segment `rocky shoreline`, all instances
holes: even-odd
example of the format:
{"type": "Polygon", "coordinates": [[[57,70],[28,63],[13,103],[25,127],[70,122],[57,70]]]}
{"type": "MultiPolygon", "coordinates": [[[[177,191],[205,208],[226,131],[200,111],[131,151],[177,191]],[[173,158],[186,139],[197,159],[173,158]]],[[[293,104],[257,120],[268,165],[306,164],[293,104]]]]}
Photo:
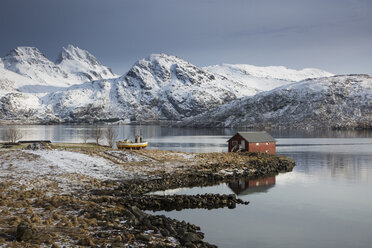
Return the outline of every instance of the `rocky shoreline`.
{"type": "MultiPolygon", "coordinates": [[[[235,194],[226,195],[216,194],[192,195],[149,195],[148,193],[184,187],[210,186],[225,182],[232,182],[242,178],[246,179],[251,178],[265,177],[278,174],[278,173],[291,171],[295,165],[294,161],[286,157],[256,153],[244,153],[240,154],[228,154],[228,159],[219,157],[218,155],[226,156],[226,154],[213,154],[218,157],[215,161],[211,160],[193,167],[178,174],[174,173],[165,174],[158,178],[146,180],[131,180],[123,182],[114,190],[93,192],[96,195],[109,195],[116,196],[109,201],[110,204],[120,204],[128,208],[130,218],[135,225],[145,227],[156,232],[160,233],[164,236],[171,236],[175,237],[180,241],[180,245],[186,247],[217,247],[202,241],[204,234],[200,232],[200,228],[193,225],[191,230],[186,223],[170,219],[163,216],[155,216],[147,215],[142,211],[146,210],[159,211],[163,210],[167,211],[198,208],[211,209],[222,208],[227,207],[231,209],[235,208],[237,204],[242,204],[247,205],[250,203],[237,198],[235,194]],[[229,169],[231,173],[221,173],[221,168],[229,169]],[[236,157],[244,158],[243,161],[249,161],[249,164],[242,163],[242,160],[236,160],[236,157]],[[159,219],[156,218],[161,218],[162,225],[159,226],[159,219]]],[[[210,155],[202,154],[199,156],[206,156],[210,159],[210,155]]]]}
{"type": "MultiPolygon", "coordinates": [[[[0,190],[0,245],[4,244],[15,247],[37,247],[42,245],[52,247],[74,246],[107,247],[217,247],[204,241],[204,235],[200,228],[192,224],[172,219],[163,215],[149,214],[144,211],[175,210],[201,208],[210,209],[227,207],[235,208],[237,204],[249,204],[233,195],[208,194],[200,195],[156,195],[151,192],[187,187],[215,185],[224,182],[232,182],[238,179],[262,177],[293,170],[295,162],[287,157],[253,153],[232,154],[224,153],[192,154],[158,151],[143,151],[129,152],[92,150],[82,149],[78,154],[89,154],[89,156],[101,156],[106,161],[108,160],[125,171],[131,170],[145,176],[135,176],[131,178],[110,180],[101,180],[77,177],[67,193],[57,194],[50,191],[60,189],[54,177],[50,182],[45,178],[38,182],[44,186],[37,187],[34,179],[22,187],[19,180],[14,180],[15,174],[2,179],[0,190]]],[[[30,160],[36,159],[35,155],[28,157],[31,152],[27,152],[23,155],[14,152],[15,156],[24,156],[30,160]]],[[[9,152],[0,151],[0,158],[10,156],[9,152]]],[[[52,144],[51,149],[55,149],[52,144]]]]}

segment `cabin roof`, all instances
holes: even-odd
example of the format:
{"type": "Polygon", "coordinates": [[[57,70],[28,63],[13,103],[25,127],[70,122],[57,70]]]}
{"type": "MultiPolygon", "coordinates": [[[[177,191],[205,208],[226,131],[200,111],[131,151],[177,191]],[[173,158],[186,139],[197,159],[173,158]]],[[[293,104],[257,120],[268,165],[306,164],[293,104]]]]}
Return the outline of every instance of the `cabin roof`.
{"type": "MultiPolygon", "coordinates": [[[[236,133],[238,134],[242,137],[248,142],[255,142],[259,143],[264,142],[276,142],[276,140],[270,135],[265,131],[260,131],[262,132],[240,132],[236,133]]],[[[232,138],[229,139],[229,140],[230,141],[232,138]]],[[[235,136],[234,134],[233,138],[235,136]]]]}

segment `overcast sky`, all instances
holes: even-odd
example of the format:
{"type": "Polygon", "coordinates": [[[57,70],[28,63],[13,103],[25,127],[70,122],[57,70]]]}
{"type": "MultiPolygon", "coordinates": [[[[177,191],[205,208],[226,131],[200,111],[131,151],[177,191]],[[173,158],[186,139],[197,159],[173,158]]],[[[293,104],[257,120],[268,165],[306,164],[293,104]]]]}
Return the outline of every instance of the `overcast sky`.
{"type": "Polygon", "coordinates": [[[152,53],[165,53],[177,56],[199,66],[203,66],[224,63],[241,63],[265,66],[272,65],[281,65],[291,68],[299,69],[309,67],[324,69],[337,74],[360,73],[372,74],[372,0],[210,0],[0,0],[0,58],[17,46],[36,46],[50,59],[54,61],[62,47],[71,44],[87,50],[97,57],[102,63],[112,68],[115,73],[123,74],[138,60],[152,53]]]}

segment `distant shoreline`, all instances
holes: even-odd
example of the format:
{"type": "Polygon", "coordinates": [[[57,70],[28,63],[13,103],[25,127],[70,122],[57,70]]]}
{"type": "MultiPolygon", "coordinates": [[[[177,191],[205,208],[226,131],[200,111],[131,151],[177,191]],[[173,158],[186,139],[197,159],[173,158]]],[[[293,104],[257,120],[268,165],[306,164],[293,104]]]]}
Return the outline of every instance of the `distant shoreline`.
{"type": "Polygon", "coordinates": [[[36,121],[14,120],[0,120],[0,125],[145,125],[152,125],[167,126],[185,128],[228,128],[252,130],[313,130],[317,129],[326,130],[372,130],[372,122],[370,125],[366,124],[359,125],[353,126],[337,126],[337,127],[318,125],[320,126],[309,126],[298,124],[296,126],[280,125],[248,125],[232,126],[210,125],[187,125],[177,120],[173,121],[167,120],[135,121],[127,122],[117,119],[107,120],[83,121],[36,121]]]}

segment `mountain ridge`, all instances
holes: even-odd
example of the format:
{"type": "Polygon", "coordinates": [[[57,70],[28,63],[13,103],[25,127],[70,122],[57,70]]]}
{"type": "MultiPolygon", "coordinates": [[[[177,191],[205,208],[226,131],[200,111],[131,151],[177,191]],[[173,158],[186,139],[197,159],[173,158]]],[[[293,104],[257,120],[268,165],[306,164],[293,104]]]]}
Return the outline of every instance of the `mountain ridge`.
{"type": "Polygon", "coordinates": [[[254,87],[262,91],[270,90],[280,86],[303,80],[309,78],[327,77],[335,75],[320,69],[312,68],[304,68],[300,70],[296,70],[287,68],[283,66],[272,66],[262,67],[245,64],[219,64],[221,65],[216,65],[204,67],[207,70],[226,77],[234,79],[238,81],[242,81],[247,82],[254,87]]]}
{"type": "Polygon", "coordinates": [[[48,123],[109,121],[129,119],[134,120],[163,120],[180,121],[183,125],[196,126],[242,126],[262,127],[266,125],[275,127],[292,126],[317,126],[352,127],[369,125],[369,103],[372,93],[368,85],[371,81],[368,75],[335,76],[331,73],[322,70],[307,68],[300,70],[289,69],[282,66],[259,67],[241,64],[236,65],[226,64],[203,67],[196,66],[175,56],[164,54],[152,54],[135,62],[128,72],[120,76],[113,73],[108,67],[103,65],[88,51],[69,45],[64,47],[55,63],[46,58],[36,47],[19,47],[12,50],[5,58],[0,58],[0,116],[3,120],[23,122],[48,123]],[[323,113],[327,113],[335,119],[343,120],[339,126],[323,113]],[[348,103],[348,108],[343,105],[342,99],[348,103]],[[307,94],[300,90],[301,86],[306,89],[307,94]],[[364,99],[361,92],[366,92],[364,99]],[[350,82],[356,87],[352,89],[350,82]],[[316,91],[317,87],[324,90],[316,91]],[[334,102],[342,106],[337,107],[334,102]]]}
{"type": "Polygon", "coordinates": [[[206,114],[202,114],[185,120],[181,125],[192,126],[209,126],[232,127],[243,126],[253,128],[273,127],[277,128],[290,127],[302,128],[317,127],[340,128],[372,128],[372,77],[365,74],[351,74],[349,75],[342,75],[313,79],[307,79],[300,82],[282,86],[269,91],[260,93],[254,96],[242,98],[216,108],[206,114]]]}

